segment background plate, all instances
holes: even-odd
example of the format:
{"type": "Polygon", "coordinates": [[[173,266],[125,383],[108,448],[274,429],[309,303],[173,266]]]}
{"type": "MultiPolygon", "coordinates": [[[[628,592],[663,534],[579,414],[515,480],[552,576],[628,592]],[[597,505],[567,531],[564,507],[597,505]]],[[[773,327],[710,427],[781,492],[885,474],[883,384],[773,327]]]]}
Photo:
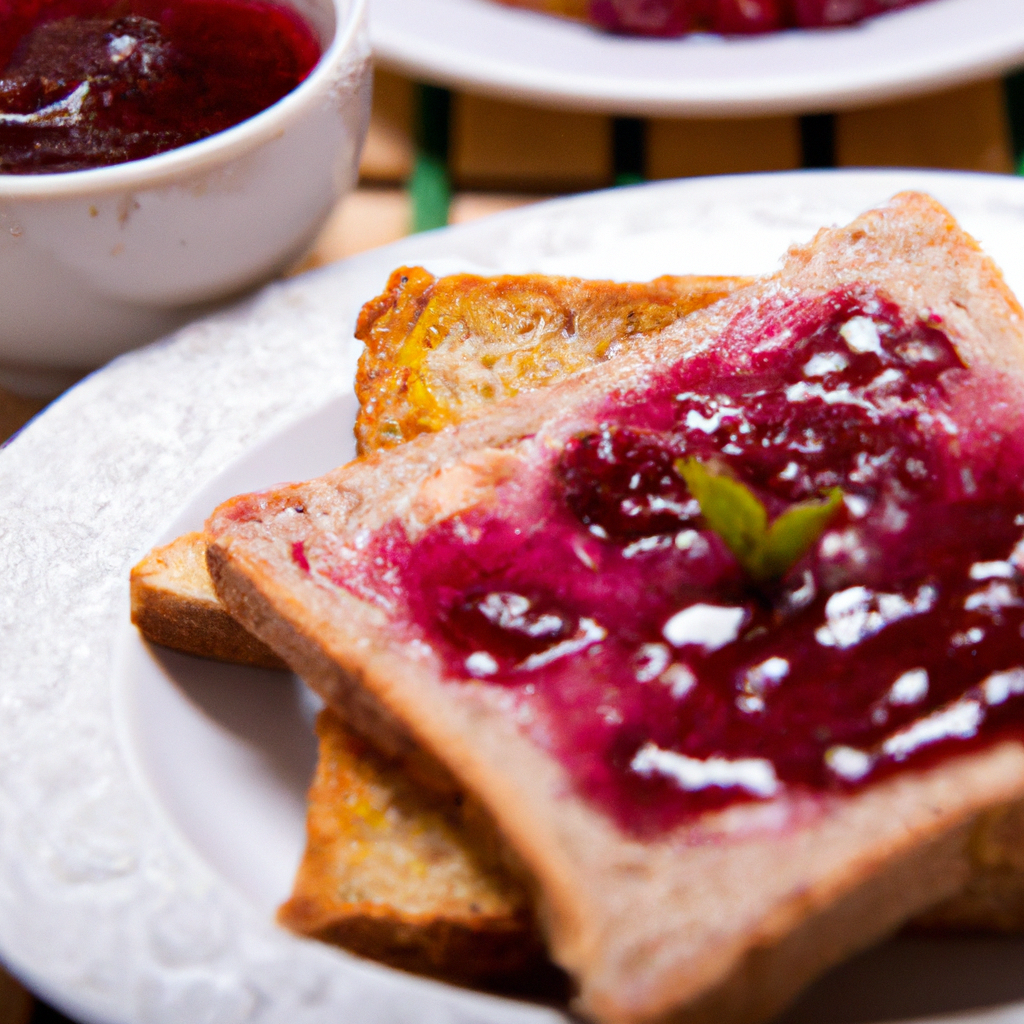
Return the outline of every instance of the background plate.
{"type": "Polygon", "coordinates": [[[372,0],[370,11],[371,39],[378,59],[413,77],[511,100],[636,115],[710,116],[826,111],[917,93],[999,73],[1024,60],[1024,18],[1019,0],[936,0],[848,28],[778,33],[764,36],[726,39],[706,35],[668,41],[614,36],[574,23],[481,0],[372,0]]]}
{"type": "MultiPolygon", "coordinates": [[[[352,382],[357,352],[351,333],[357,311],[398,264],[421,262],[434,270],[539,271],[641,279],[668,272],[751,273],[771,270],[787,244],[809,238],[821,224],[843,222],[907,186],[929,190],[953,210],[1004,267],[1012,287],[1024,293],[1024,181],[997,177],[919,173],[836,172],[695,180],[646,186],[569,199],[414,238],[270,288],[224,314],[193,324],[173,338],[122,358],[70,391],[0,454],[0,957],[45,998],[88,1024],[442,1024],[554,1024],[565,1020],[557,1010],[493,998],[400,974],[288,934],[273,925],[272,909],[287,893],[302,843],[303,793],[313,762],[309,702],[288,674],[234,669],[147,649],[128,624],[128,571],[151,545],[200,524],[213,503],[236,492],[323,470],[351,454],[352,382]]],[[[844,1024],[959,1012],[965,1022],[1024,1018],[1024,944],[1017,939],[904,939],[872,952],[823,980],[791,1014],[789,1024],[844,1024]]]]}

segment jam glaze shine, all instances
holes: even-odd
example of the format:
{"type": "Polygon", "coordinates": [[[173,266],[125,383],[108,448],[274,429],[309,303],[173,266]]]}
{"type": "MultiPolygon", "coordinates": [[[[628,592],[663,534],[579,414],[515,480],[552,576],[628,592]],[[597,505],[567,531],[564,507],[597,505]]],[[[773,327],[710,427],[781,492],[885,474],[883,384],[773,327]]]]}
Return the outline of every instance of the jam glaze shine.
{"type": "Polygon", "coordinates": [[[734,317],[723,337],[638,390],[608,395],[590,430],[533,444],[539,465],[500,485],[493,501],[451,515],[411,540],[398,520],[346,551],[303,549],[304,566],[409,621],[409,637],[430,645],[455,686],[502,688],[525,729],[563,765],[576,789],[633,834],[651,835],[728,805],[851,792],[895,772],[920,768],[1008,735],[1020,738],[1024,724],[1024,417],[1020,385],[991,371],[967,370],[935,317],[904,322],[898,309],[868,287],[850,287],[812,298],[780,294],[734,317]],[[774,519],[795,505],[840,487],[844,502],[809,550],[779,578],[756,582],[745,573],[722,536],[711,529],[677,469],[683,457],[741,482],[774,519]]]}

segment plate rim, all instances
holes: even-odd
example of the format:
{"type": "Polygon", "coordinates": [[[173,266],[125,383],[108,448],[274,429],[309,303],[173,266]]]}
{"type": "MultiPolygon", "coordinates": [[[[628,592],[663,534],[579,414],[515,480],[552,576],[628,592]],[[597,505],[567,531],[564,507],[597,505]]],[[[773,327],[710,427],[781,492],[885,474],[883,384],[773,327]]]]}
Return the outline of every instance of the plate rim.
{"type": "MultiPolygon", "coordinates": [[[[1024,23],[1014,19],[1005,0],[989,0],[995,10],[1006,9],[1003,31],[991,35],[970,50],[951,49],[940,62],[921,53],[900,62],[856,67],[842,74],[843,60],[832,60],[829,65],[837,70],[825,81],[815,81],[802,74],[766,74],[721,82],[702,82],[693,75],[673,81],[643,75],[639,55],[629,75],[603,70],[589,75],[555,66],[531,67],[508,50],[484,54],[459,46],[439,21],[437,36],[406,30],[402,12],[424,0],[373,0],[370,13],[371,42],[378,61],[393,71],[446,86],[510,101],[625,116],[710,117],[733,118],[836,111],[919,95],[1001,74],[1024,62],[1024,23]]],[[[539,41],[556,35],[570,51],[598,63],[603,53],[625,53],[647,43],[656,47],[705,45],[687,41],[642,40],[602,35],[584,26],[558,23],[551,16],[494,5],[498,10],[481,13],[467,7],[471,22],[500,29],[503,21],[539,41]]],[[[885,15],[860,27],[795,31],[732,41],[724,45],[760,48],[768,60],[780,39],[798,37],[841,57],[843,42],[868,33],[887,39],[886,21],[909,14],[933,22],[951,11],[965,22],[976,0],[930,0],[925,5],[885,15]],[[929,8],[940,13],[918,14],[929,8]]],[[[860,54],[869,53],[873,41],[860,54]]]]}

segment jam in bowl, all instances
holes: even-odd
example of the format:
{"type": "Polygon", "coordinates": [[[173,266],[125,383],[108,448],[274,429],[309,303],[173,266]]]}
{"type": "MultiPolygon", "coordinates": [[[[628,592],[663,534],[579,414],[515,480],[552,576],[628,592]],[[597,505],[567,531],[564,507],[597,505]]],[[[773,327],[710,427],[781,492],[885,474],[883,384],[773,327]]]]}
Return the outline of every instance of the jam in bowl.
{"type": "Polygon", "coordinates": [[[369,118],[371,67],[363,0],[116,0],[0,0],[0,281],[0,387],[43,395],[57,393],[84,373],[131,348],[166,334],[215,303],[232,298],[280,273],[305,252],[339,199],[352,187],[369,118]]]}
{"type": "Polygon", "coordinates": [[[92,0],[62,1],[41,5],[31,0],[15,0],[0,10],[0,173],[62,172],[109,165],[146,157],[193,142],[240,123],[279,101],[306,78],[322,54],[315,30],[291,8],[264,0],[176,0],[168,4],[147,0],[122,0],[104,9],[92,0]]]}

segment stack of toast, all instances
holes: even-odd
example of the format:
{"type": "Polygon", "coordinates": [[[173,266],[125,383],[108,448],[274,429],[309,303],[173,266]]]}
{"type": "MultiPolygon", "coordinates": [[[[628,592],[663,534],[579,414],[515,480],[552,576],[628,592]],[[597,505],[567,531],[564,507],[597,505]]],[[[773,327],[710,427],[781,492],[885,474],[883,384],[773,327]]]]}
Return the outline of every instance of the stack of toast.
{"type": "Polygon", "coordinates": [[[1012,736],[886,777],[863,788],[808,800],[769,799],[753,817],[743,806],[639,835],[587,797],[501,688],[486,685],[469,670],[459,677],[418,633],[405,605],[311,568],[306,553],[328,548],[352,562],[370,539],[398,523],[412,539],[466,511],[512,500],[539,460],[590,425],[608,396],[641,395],[664,369],[684,365],[780,296],[820,296],[840,287],[869,285],[908,317],[941,324],[966,368],[1019,380],[1024,362],[1024,316],[996,270],[945,211],[926,196],[906,195],[789,253],[779,274],[763,279],[662,278],[645,286],[546,278],[442,278],[403,267],[362,313],[356,333],[367,345],[359,370],[358,461],[316,481],[237,499],[216,511],[205,530],[152,553],[132,575],[133,618],[149,639],[205,656],[296,670],[329,705],[319,721],[320,763],[310,796],[309,846],[281,923],[397,966],[463,982],[493,984],[541,972],[545,954],[570,975],[580,1011],[601,1021],[762,1020],[777,1011],[820,971],[912,920],[927,926],[1014,929],[1024,920],[1020,843],[1024,789],[1024,747],[1012,736]]]}
{"type": "MultiPolygon", "coordinates": [[[[409,784],[404,766],[383,759],[328,708],[319,718],[320,765],[310,793],[309,844],[292,899],[281,909],[280,920],[290,928],[399,967],[462,982],[532,989],[535,975],[542,975],[541,989],[551,988],[550,972],[538,963],[540,948],[527,892],[462,824],[461,795],[409,784]]],[[[667,326],[750,282],[748,278],[665,276],[645,285],[529,275],[485,278],[467,274],[437,278],[421,268],[397,268],[381,295],[365,304],[355,331],[364,344],[355,385],[360,406],[354,431],[361,456],[466,419],[502,399],[547,386],[639,345],[667,326]]],[[[131,573],[132,620],[149,641],[197,656],[265,668],[287,668],[279,656],[232,617],[218,597],[206,566],[207,535],[197,530],[151,551],[131,573]]]]}

